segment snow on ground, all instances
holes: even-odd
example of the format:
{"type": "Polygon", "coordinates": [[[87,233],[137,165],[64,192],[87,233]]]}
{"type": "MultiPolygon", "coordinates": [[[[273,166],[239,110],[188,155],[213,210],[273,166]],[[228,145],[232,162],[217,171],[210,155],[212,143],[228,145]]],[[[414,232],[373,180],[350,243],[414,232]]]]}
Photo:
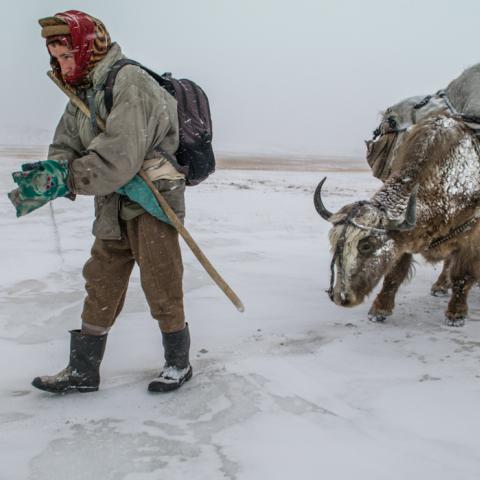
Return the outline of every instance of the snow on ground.
{"type": "MultiPolygon", "coordinates": [[[[55,373],[67,364],[69,329],[78,327],[84,293],[81,269],[91,245],[92,199],[84,197],[72,202],[60,198],[54,204],[54,218],[49,206],[18,220],[5,194],[13,186],[9,173],[22,162],[4,153],[0,159],[0,226],[1,230],[0,313],[0,480],[100,479],[105,480],[188,480],[327,479],[478,479],[480,474],[479,416],[480,378],[480,291],[474,288],[470,297],[471,319],[463,329],[446,328],[442,323],[446,299],[430,297],[428,288],[440,270],[419,262],[415,279],[400,290],[394,316],[383,326],[367,321],[368,303],[351,310],[332,305],[324,290],[328,287],[330,254],[327,239],[328,224],[313,211],[312,194],[322,172],[244,171],[221,170],[200,186],[188,190],[188,229],[247,307],[240,315],[211,281],[184,245],[186,310],[192,334],[193,379],[179,391],[164,395],[148,394],[146,387],[162,365],[161,337],[143,299],[137,270],[133,275],[124,311],[110,334],[102,370],[102,388],[96,393],[55,396],[32,389],[30,382],[35,375],[55,373]]],[[[348,202],[368,196],[379,184],[366,172],[329,172],[325,190],[325,202],[332,211],[348,202]]]]}

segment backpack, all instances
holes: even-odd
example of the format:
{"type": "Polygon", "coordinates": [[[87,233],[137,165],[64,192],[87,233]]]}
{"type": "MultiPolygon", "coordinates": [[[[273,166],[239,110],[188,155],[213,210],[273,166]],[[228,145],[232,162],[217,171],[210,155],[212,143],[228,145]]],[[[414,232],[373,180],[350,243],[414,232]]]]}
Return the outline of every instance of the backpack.
{"type": "Polygon", "coordinates": [[[136,65],[153,77],[158,83],[162,87],[177,100],[177,107],[179,126],[179,147],[174,156],[157,148],[175,167],[186,176],[186,184],[191,186],[196,185],[205,179],[215,171],[215,159],[212,147],[212,125],[208,99],[203,90],[191,80],[173,78],[170,73],[160,75],[131,59],[120,59],[110,68],[104,87],[105,95],[104,99],[107,113],[111,111],[113,104],[113,88],[116,76],[121,68],[126,65],[136,65]]]}

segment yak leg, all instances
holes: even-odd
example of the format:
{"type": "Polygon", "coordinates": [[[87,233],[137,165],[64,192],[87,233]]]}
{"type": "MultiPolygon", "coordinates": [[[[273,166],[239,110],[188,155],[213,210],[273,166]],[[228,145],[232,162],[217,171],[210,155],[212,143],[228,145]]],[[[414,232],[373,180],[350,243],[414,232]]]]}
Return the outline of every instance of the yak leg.
{"type": "Polygon", "coordinates": [[[467,299],[469,291],[475,282],[475,278],[473,276],[464,273],[463,275],[456,275],[452,274],[452,293],[446,312],[446,317],[445,321],[446,325],[458,327],[464,326],[468,311],[467,299]]]}
{"type": "Polygon", "coordinates": [[[412,254],[404,253],[389,273],[385,276],[382,288],[373,303],[368,314],[369,321],[378,322],[383,322],[386,318],[392,314],[395,303],[395,296],[400,286],[407,276],[412,262],[412,254]]]}
{"type": "Polygon", "coordinates": [[[451,256],[444,260],[444,262],[442,271],[439,276],[435,283],[431,286],[431,294],[434,296],[444,296],[448,294],[448,290],[452,287],[450,276],[450,269],[452,262],[451,256]]]}

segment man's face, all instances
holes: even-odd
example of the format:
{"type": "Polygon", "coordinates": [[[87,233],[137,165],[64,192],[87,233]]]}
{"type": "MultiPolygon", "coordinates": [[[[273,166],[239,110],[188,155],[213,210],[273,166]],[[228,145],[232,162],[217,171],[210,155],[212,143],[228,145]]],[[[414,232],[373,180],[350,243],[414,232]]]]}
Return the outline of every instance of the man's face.
{"type": "Polygon", "coordinates": [[[57,60],[60,66],[61,70],[62,77],[66,80],[70,76],[74,74],[76,65],[73,52],[66,46],[57,44],[53,44],[48,46],[49,51],[52,56],[57,60]]]}

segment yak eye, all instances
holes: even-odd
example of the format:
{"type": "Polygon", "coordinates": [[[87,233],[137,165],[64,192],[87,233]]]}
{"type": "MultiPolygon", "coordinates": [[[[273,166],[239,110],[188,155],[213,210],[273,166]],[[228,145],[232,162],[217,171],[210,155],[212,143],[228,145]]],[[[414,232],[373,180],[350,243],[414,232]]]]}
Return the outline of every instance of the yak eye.
{"type": "Polygon", "coordinates": [[[375,249],[375,245],[369,240],[371,239],[363,239],[365,240],[359,242],[358,247],[358,249],[359,253],[364,254],[368,254],[374,251],[375,249]]]}

